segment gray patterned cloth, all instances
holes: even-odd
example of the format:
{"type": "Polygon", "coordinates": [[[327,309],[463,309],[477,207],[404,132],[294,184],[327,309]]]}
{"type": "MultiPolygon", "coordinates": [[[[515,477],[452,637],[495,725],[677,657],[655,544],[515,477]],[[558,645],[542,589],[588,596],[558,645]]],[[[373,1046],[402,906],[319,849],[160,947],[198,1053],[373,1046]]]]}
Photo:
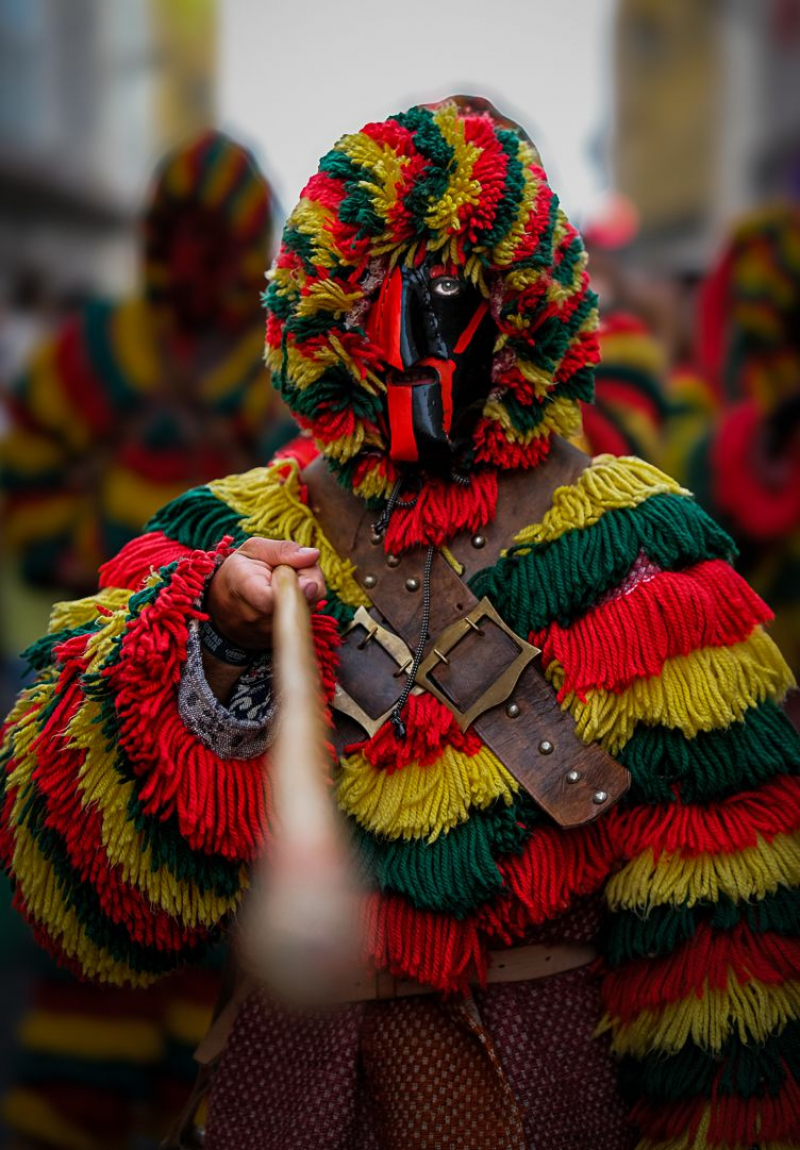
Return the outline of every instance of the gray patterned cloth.
{"type": "Polygon", "coordinates": [[[222,759],[251,758],[263,753],[271,741],[275,705],[272,687],[271,663],[265,655],[243,672],[226,707],[216,699],[205,677],[197,622],[192,622],[188,636],[187,655],[179,687],[179,710],[184,725],[222,759]]]}

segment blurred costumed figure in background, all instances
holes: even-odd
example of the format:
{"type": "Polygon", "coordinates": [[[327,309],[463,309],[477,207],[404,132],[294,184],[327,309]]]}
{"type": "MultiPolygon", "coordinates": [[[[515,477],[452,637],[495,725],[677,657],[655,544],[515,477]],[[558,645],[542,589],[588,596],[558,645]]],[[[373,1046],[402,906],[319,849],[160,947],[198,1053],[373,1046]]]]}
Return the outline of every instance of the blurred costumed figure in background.
{"type": "Polygon", "coordinates": [[[0,455],[6,546],[20,557],[25,578],[35,584],[84,594],[95,590],[97,566],[116,553],[163,503],[193,484],[261,463],[292,431],[284,410],[265,384],[261,295],[272,242],[272,192],[249,153],[219,132],[209,132],[168,156],[159,168],[142,226],[142,290],[138,296],[118,302],[92,300],[35,354],[10,398],[11,426],[0,455]]]}
{"type": "MultiPolygon", "coordinates": [[[[1,450],[6,546],[27,581],[55,596],[91,594],[97,587],[97,567],[137,534],[156,509],[192,485],[264,462],[296,429],[281,402],[270,389],[263,361],[264,316],[260,298],[273,244],[273,195],[249,152],[218,131],[210,131],[170,154],[159,166],[142,224],[142,291],[118,303],[93,299],[34,354],[10,399],[11,424],[1,450]]],[[[36,976],[30,1011],[22,1018],[10,1092],[3,1101],[4,1118],[23,1146],[104,1150],[131,1145],[136,1132],[164,1130],[192,1075],[190,1053],[205,1029],[218,982],[217,972],[200,970],[147,992],[99,988],[54,970],[36,976]]]]}
{"type": "MultiPolygon", "coordinates": [[[[718,263],[702,284],[699,300],[696,362],[672,379],[670,396],[678,412],[670,430],[671,460],[702,503],[728,528],[740,549],[737,566],[775,611],[774,634],[796,675],[800,673],[800,208],[790,204],[758,209],[736,225],[718,263]]],[[[796,695],[791,696],[792,713],[800,717],[796,695]]]]}
{"type": "Polygon", "coordinates": [[[209,1102],[207,1150],[437,1150],[447,1144],[478,1150],[741,1150],[798,1147],[797,833],[800,828],[800,742],[780,706],[792,676],[765,629],[771,612],[732,567],[733,543],[680,484],[639,458],[587,455],[570,445],[593,387],[598,319],[582,243],[551,188],[535,147],[512,127],[448,102],[401,113],[342,137],[322,159],[287,223],[267,294],[267,361],[278,389],[321,453],[303,472],[291,458],[194,488],[167,505],[102,571],[96,596],[59,607],[48,634],[30,653],[37,675],[7,720],[0,848],[20,907],[47,948],[85,977],[142,986],[195,959],[231,929],[267,835],[265,780],[276,709],[270,674],[273,565],[291,563],[305,575],[334,760],[332,797],[349,828],[364,876],[364,960],[340,1009],[299,1015],[262,988],[245,994],[217,1061],[209,1102]]]}
{"type": "Polygon", "coordinates": [[[668,354],[668,332],[670,312],[664,292],[655,282],[646,280],[629,266],[627,253],[638,228],[638,215],[629,200],[620,194],[610,194],[582,231],[589,258],[588,268],[593,289],[598,295],[601,321],[598,333],[600,356],[595,369],[595,390],[593,402],[582,404],[583,426],[576,443],[590,454],[634,455],[660,465],[667,410],[665,388],[668,354]]]}

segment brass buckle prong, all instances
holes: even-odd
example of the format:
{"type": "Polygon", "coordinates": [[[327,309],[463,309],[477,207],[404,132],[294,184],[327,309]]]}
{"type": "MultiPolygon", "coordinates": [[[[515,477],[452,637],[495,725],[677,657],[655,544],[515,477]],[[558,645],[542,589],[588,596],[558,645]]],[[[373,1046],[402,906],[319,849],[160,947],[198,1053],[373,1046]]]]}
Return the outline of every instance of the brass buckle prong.
{"type": "Polygon", "coordinates": [[[377,630],[377,623],[375,625],[367,629],[367,633],[360,643],[356,644],[359,650],[363,650],[370,641],[375,637],[377,630]]]}
{"type": "MultiPolygon", "coordinates": [[[[363,627],[368,634],[357,644],[357,649],[363,649],[369,641],[374,639],[379,645],[398,665],[398,670],[392,673],[397,679],[413,665],[413,654],[402,638],[390,631],[375,620],[364,607],[358,607],[351,622],[344,632],[346,634],[358,627],[363,627]]],[[[355,720],[371,738],[388,719],[394,709],[394,705],[377,718],[370,716],[348,692],[337,682],[332,703],[335,709],[355,720]]],[[[422,693],[422,687],[415,686],[411,692],[417,695],[422,693]]]]}
{"type": "Polygon", "coordinates": [[[461,730],[466,730],[477,717],[487,710],[502,703],[510,696],[526,666],[540,653],[539,649],[517,635],[499,615],[488,599],[483,598],[471,611],[444,629],[436,638],[432,648],[420,665],[416,677],[416,682],[446,706],[455,717],[461,730]],[[449,655],[470,630],[484,635],[486,631],[477,624],[481,619],[488,619],[507,635],[518,649],[518,653],[503,672],[467,711],[463,711],[432,681],[431,674],[440,662],[450,663],[449,655]]]}

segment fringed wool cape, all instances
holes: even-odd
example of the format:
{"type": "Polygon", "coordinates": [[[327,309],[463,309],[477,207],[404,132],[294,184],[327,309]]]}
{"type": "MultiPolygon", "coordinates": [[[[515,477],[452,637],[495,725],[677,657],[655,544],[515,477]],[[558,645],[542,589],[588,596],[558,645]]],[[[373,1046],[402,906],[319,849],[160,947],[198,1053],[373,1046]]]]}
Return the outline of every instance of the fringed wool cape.
{"type": "MultiPolygon", "coordinates": [[[[800,881],[800,741],[778,707],[792,676],[764,630],[771,613],[730,566],[731,541],[677,484],[639,459],[599,456],[572,486],[559,488],[544,519],[521,530],[497,564],[472,580],[516,631],[540,645],[547,677],[585,742],[597,741],[629,768],[634,783],[626,799],[592,825],[564,831],[548,821],[474,732],[461,733],[447,710],[428,695],[410,698],[406,742],[386,727],[339,762],[336,795],[373,881],[366,911],[369,950],[377,965],[452,992],[485,973],[488,948],[511,944],[585,895],[603,895],[610,920],[604,942],[604,1020],[647,1150],[698,1147],[775,1150],[798,1146],[800,1001],[797,885],[800,881]]],[[[334,553],[307,503],[296,462],[286,460],[196,489],[169,504],[103,571],[98,595],[54,608],[49,635],[29,651],[38,678],[21,696],[5,727],[1,846],[18,905],[43,943],[72,971],[97,980],[144,985],[198,956],[222,931],[244,892],[268,803],[259,759],[221,759],[181,723],[177,693],[192,621],[202,617],[202,594],[219,552],[255,533],[319,547],[329,595],[314,616],[317,652],[328,699],[335,683],[337,631],[366,599],[346,558],[334,553]]]]}

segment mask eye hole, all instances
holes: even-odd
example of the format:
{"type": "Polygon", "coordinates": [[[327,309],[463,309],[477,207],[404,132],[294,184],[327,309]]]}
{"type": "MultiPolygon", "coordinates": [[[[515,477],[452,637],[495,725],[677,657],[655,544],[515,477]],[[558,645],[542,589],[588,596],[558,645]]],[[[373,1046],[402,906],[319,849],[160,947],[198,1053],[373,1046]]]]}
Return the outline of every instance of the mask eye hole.
{"type": "Polygon", "coordinates": [[[431,283],[431,291],[436,295],[442,298],[453,298],[459,296],[462,292],[464,288],[463,281],[456,277],[447,275],[441,275],[434,278],[431,283]]]}

